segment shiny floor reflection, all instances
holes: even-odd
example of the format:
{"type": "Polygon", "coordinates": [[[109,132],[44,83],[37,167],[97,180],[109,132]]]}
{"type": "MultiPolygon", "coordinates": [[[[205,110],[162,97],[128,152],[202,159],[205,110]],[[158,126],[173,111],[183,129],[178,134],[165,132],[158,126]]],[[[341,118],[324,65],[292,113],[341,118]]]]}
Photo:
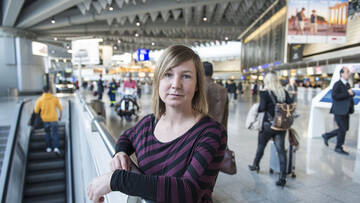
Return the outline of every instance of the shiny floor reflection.
{"type": "MultiPolygon", "coordinates": [[[[335,153],[334,150],[336,139],[331,139],[329,147],[325,147],[322,139],[318,138],[308,139],[307,132],[310,104],[309,102],[298,102],[298,107],[297,111],[300,116],[295,122],[294,127],[300,135],[300,147],[296,154],[296,179],[288,178],[288,183],[283,189],[275,186],[277,175],[269,173],[269,147],[267,147],[263,158],[260,165],[260,174],[249,171],[247,165],[252,163],[255,154],[257,142],[257,132],[247,130],[244,126],[247,113],[250,107],[257,99],[247,95],[247,96],[242,95],[235,101],[231,101],[229,107],[228,140],[229,148],[236,153],[237,175],[228,175],[220,173],[215,187],[213,196],[214,202],[315,202],[360,202],[360,152],[356,148],[357,138],[355,133],[348,133],[346,139],[345,149],[350,152],[350,156],[345,156],[335,153]]],[[[126,129],[135,124],[135,121],[131,122],[121,121],[112,108],[109,107],[108,99],[105,94],[103,101],[106,103],[107,123],[113,134],[118,136],[126,129]]],[[[151,107],[151,95],[143,95],[140,101],[141,107],[140,117],[152,112],[151,107]]],[[[91,100],[91,95],[87,97],[91,100]]]]}

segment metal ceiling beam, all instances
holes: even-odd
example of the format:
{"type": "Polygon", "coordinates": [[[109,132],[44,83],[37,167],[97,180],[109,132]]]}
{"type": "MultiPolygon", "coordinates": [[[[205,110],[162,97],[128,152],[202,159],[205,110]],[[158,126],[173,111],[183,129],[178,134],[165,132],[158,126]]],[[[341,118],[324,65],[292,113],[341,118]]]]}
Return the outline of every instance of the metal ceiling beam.
{"type": "MultiPolygon", "coordinates": [[[[22,28],[27,28],[32,26],[48,18],[64,11],[78,4],[84,0],[58,0],[40,1],[40,0],[35,2],[25,9],[20,16],[17,25],[17,27],[22,28]]],[[[48,23],[52,24],[51,23],[50,20],[48,23]]]]}
{"type": "Polygon", "coordinates": [[[2,7],[2,14],[3,12],[2,21],[2,26],[4,26],[13,27],[19,14],[24,2],[24,0],[3,0],[2,7]]]}
{"type": "MultiPolygon", "coordinates": [[[[135,31],[146,30],[161,29],[159,30],[168,29],[185,29],[185,24],[184,20],[180,20],[176,21],[174,20],[170,20],[166,23],[163,23],[162,20],[158,20],[155,22],[149,22],[139,27],[134,24],[127,23],[123,25],[116,24],[111,26],[103,23],[101,24],[88,24],[76,25],[62,28],[43,31],[37,32],[41,34],[56,33],[83,33],[87,32],[89,33],[94,32],[113,31],[124,30],[135,31]]],[[[226,30],[234,28],[232,23],[222,23],[221,25],[217,25],[208,23],[204,23],[199,25],[187,25],[188,30],[191,30],[195,32],[199,29],[207,29],[207,32],[217,32],[217,30],[226,30]]],[[[236,28],[239,33],[245,28],[240,26],[236,28]]]]}
{"type": "MultiPolygon", "coordinates": [[[[105,40],[116,40],[121,39],[119,40],[124,41],[133,42],[141,40],[148,41],[162,41],[183,42],[187,40],[188,41],[196,41],[200,42],[211,41],[221,40],[220,39],[216,39],[202,38],[204,37],[198,38],[191,37],[186,39],[183,37],[172,38],[164,37],[150,36],[140,35],[137,39],[133,36],[127,35],[108,35],[98,34],[94,34],[90,36],[92,36],[95,38],[102,38],[105,40]]],[[[55,36],[59,38],[75,37],[77,37],[76,35],[72,34],[68,34],[64,33],[66,34],[61,34],[43,35],[39,35],[38,38],[49,38],[49,36],[53,37],[55,36]]],[[[85,36],[83,35],[78,35],[81,36],[85,36]]]]}
{"type": "MultiPolygon", "coordinates": [[[[209,0],[205,1],[201,0],[185,1],[177,2],[179,1],[159,0],[154,0],[152,1],[148,1],[143,4],[134,5],[130,5],[119,10],[109,11],[105,10],[100,14],[93,14],[89,13],[85,15],[80,15],[65,17],[57,19],[55,24],[51,24],[50,22],[44,22],[36,26],[32,27],[33,30],[44,30],[58,28],[73,25],[79,24],[90,23],[97,21],[101,21],[114,18],[125,17],[133,15],[139,15],[148,13],[159,12],[166,10],[169,10],[181,8],[183,9],[201,6],[219,3],[224,4],[235,1],[237,0],[209,0]]],[[[67,2],[72,0],[66,0],[67,2]]]]}

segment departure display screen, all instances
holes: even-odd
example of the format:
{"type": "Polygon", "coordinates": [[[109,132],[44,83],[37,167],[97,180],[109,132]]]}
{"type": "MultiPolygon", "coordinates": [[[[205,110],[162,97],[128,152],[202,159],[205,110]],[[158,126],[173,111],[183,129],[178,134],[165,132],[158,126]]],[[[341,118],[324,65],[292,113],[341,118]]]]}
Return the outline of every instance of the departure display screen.
{"type": "MultiPolygon", "coordinates": [[[[331,94],[332,94],[332,90],[329,90],[325,95],[323,98],[321,98],[320,102],[332,103],[332,99],[331,94]]],[[[360,101],[360,90],[353,90],[355,94],[354,101],[354,105],[357,105],[360,101]]]]}

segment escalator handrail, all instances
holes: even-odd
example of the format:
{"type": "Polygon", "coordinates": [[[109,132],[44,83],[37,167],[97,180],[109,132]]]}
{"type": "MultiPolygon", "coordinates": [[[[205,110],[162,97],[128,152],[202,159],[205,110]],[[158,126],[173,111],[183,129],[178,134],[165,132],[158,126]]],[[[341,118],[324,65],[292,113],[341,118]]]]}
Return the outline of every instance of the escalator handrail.
{"type": "Polygon", "coordinates": [[[89,115],[93,123],[100,135],[100,136],[104,143],[110,155],[113,156],[115,153],[115,141],[111,134],[109,130],[106,126],[105,123],[98,119],[97,118],[95,111],[81,98],[84,108],[89,115]]]}
{"type": "Polygon", "coordinates": [[[26,103],[32,100],[30,99],[26,99],[28,100],[20,100],[17,105],[15,111],[15,116],[13,121],[12,121],[9,133],[3,161],[2,171],[1,173],[0,184],[0,188],[2,188],[0,191],[0,203],[5,203],[8,186],[8,182],[10,177],[10,168],[12,164],[14,153],[15,146],[16,142],[16,136],[18,132],[19,122],[20,124],[22,110],[25,103],[26,103]]]}
{"type": "Polygon", "coordinates": [[[70,184],[67,184],[67,201],[68,203],[72,203],[75,202],[74,182],[73,177],[73,168],[72,149],[72,145],[71,138],[72,140],[71,127],[71,102],[69,99],[68,104],[68,108],[69,112],[68,116],[68,120],[66,136],[66,144],[67,148],[65,156],[66,156],[68,163],[67,161],[66,168],[66,173],[68,174],[66,177],[66,182],[70,184]]]}

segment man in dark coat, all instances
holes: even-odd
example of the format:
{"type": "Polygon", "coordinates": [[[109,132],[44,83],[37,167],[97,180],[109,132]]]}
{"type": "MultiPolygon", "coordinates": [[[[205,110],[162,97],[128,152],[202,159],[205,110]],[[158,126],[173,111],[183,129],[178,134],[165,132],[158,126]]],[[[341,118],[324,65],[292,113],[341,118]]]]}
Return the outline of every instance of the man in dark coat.
{"type": "Polygon", "coordinates": [[[354,103],[353,98],[355,94],[352,90],[348,81],[350,77],[350,71],[347,67],[343,67],[340,71],[340,80],[335,83],[332,89],[332,99],[333,101],[330,113],[334,114],[335,120],[338,126],[338,129],[332,131],[324,134],[322,136],[324,140],[325,145],[328,146],[328,140],[333,137],[337,136],[337,142],[335,152],[345,155],[349,155],[349,153],[343,150],[343,146],[345,139],[346,132],[349,128],[349,115],[354,112],[354,103]]]}
{"type": "Polygon", "coordinates": [[[104,88],[102,78],[102,74],[100,74],[100,77],[97,82],[97,90],[98,100],[102,100],[102,96],[104,91],[104,88]]]}

